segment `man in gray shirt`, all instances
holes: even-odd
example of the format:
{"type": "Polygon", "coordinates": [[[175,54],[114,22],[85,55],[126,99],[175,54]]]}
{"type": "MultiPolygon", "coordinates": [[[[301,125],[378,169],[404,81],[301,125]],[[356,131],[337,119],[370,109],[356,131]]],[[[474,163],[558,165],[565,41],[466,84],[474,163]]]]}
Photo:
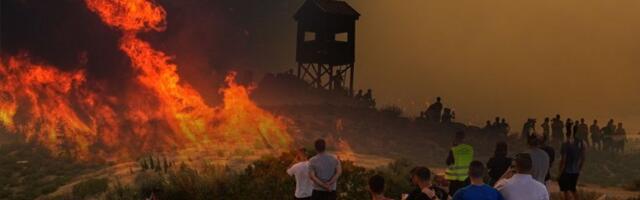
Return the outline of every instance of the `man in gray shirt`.
{"type": "Polygon", "coordinates": [[[319,139],[315,141],[315,147],[317,154],[309,160],[309,176],[313,183],[313,190],[311,200],[335,200],[337,197],[336,189],[337,187],[337,180],[340,175],[342,170],[341,167],[340,162],[335,155],[325,152],[326,144],[323,139],[319,139]]]}
{"type": "Polygon", "coordinates": [[[543,150],[538,147],[542,139],[536,134],[532,134],[527,138],[527,142],[530,148],[525,152],[530,154],[532,162],[532,168],[530,172],[533,178],[544,185],[545,185],[545,178],[548,172],[549,168],[549,157],[547,153],[543,150]]]}

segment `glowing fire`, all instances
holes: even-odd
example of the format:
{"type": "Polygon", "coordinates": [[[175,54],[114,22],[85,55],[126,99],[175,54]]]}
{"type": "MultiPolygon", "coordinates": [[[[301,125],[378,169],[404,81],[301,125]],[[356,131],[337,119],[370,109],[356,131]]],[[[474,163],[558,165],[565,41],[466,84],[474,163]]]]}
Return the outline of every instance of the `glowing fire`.
{"type": "Polygon", "coordinates": [[[87,160],[97,155],[101,158],[125,158],[147,151],[165,151],[189,148],[223,148],[231,152],[236,148],[259,148],[277,150],[289,147],[291,139],[284,121],[258,107],[249,98],[250,89],[234,83],[235,73],[229,74],[226,79],[227,87],[220,90],[224,101],[223,105],[216,107],[209,107],[198,92],[189,85],[181,81],[176,71],[177,67],[165,53],[153,49],[150,44],[136,37],[138,32],[151,30],[162,31],[165,26],[165,12],[163,8],[145,0],[86,0],[87,7],[99,15],[103,22],[122,31],[123,35],[120,42],[120,49],[130,57],[132,66],[137,72],[137,83],[145,90],[128,95],[126,99],[119,99],[93,90],[86,84],[84,71],[64,72],[52,66],[33,63],[26,54],[0,59],[0,124],[12,132],[25,134],[28,140],[37,141],[56,153],[68,152],[81,160],[87,160]]]}

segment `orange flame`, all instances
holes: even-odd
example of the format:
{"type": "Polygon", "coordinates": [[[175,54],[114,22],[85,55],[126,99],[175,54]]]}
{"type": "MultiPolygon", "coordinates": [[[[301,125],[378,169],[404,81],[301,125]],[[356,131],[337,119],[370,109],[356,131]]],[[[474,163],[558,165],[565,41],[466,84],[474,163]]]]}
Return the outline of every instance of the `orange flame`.
{"type": "Polygon", "coordinates": [[[229,74],[226,79],[227,87],[222,89],[224,103],[219,107],[209,107],[199,93],[188,84],[181,81],[176,71],[178,66],[172,63],[170,57],[163,52],[153,49],[150,44],[136,37],[138,32],[151,30],[162,31],[165,27],[165,12],[163,8],[145,0],[86,0],[88,9],[98,14],[107,25],[121,30],[123,34],[119,48],[129,56],[137,73],[137,81],[145,91],[128,96],[124,101],[89,89],[83,71],[63,72],[51,66],[32,63],[26,54],[0,60],[0,123],[10,131],[25,134],[28,140],[37,141],[54,152],[60,153],[68,150],[80,160],[88,160],[97,155],[102,158],[126,158],[147,151],[167,151],[188,148],[223,148],[231,151],[235,148],[258,148],[276,150],[288,148],[291,141],[286,124],[283,120],[258,107],[249,97],[250,88],[234,83],[235,73],[229,74]]]}

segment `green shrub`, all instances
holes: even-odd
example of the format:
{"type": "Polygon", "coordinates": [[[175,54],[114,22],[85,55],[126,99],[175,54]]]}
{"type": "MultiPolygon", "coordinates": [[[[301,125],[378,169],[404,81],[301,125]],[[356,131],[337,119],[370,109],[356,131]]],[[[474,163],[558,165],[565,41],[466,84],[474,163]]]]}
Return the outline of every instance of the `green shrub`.
{"type": "MultiPolygon", "coordinates": [[[[117,186],[110,189],[105,196],[108,199],[141,199],[149,197],[152,193],[160,199],[174,199],[178,200],[185,199],[193,200],[204,199],[292,199],[295,188],[295,179],[286,174],[286,169],[291,165],[294,157],[292,153],[287,153],[277,157],[264,157],[253,162],[243,170],[238,172],[224,166],[218,166],[206,164],[202,167],[194,168],[184,165],[165,173],[150,171],[145,171],[137,175],[132,186],[117,186]]],[[[342,161],[343,173],[338,182],[338,191],[341,199],[368,199],[367,184],[368,178],[378,172],[357,166],[349,161],[342,161]]],[[[396,182],[407,181],[403,178],[398,178],[396,182]]],[[[396,189],[399,197],[400,189],[396,189]]],[[[403,170],[408,167],[404,168],[396,170],[403,170]]]]}

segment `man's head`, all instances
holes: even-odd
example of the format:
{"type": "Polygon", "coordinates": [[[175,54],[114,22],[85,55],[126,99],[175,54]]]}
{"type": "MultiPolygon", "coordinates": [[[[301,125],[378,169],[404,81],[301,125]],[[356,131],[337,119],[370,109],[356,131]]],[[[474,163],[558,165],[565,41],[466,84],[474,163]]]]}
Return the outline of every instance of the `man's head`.
{"type": "Polygon", "coordinates": [[[526,153],[520,153],[516,155],[513,161],[512,166],[516,171],[516,172],[521,174],[525,174],[530,172],[532,168],[532,160],[530,154],[526,153]]]}
{"type": "Polygon", "coordinates": [[[436,100],[437,102],[441,102],[441,97],[437,97],[436,100]]]}
{"type": "Polygon", "coordinates": [[[597,120],[593,120],[593,124],[597,124],[599,122],[597,120]]]}
{"type": "Polygon", "coordinates": [[[621,128],[623,127],[623,123],[618,123],[618,127],[621,128]]]}
{"type": "Polygon", "coordinates": [[[321,139],[317,139],[314,144],[315,148],[315,149],[318,153],[322,153],[324,152],[326,148],[326,144],[325,140],[321,139]]]}
{"type": "Polygon", "coordinates": [[[584,124],[585,123],[585,119],[583,118],[580,119],[581,124],[584,124]]]}
{"type": "Polygon", "coordinates": [[[483,163],[480,161],[474,160],[476,161],[472,161],[469,166],[469,170],[468,173],[469,177],[477,179],[482,179],[484,176],[486,169],[483,163]]]}
{"type": "Polygon", "coordinates": [[[382,194],[384,191],[385,181],[383,177],[379,175],[373,175],[369,180],[369,190],[374,194],[382,194]]]}
{"type": "Polygon", "coordinates": [[[557,114],[556,117],[556,119],[560,120],[559,119],[561,118],[559,114],[557,114]]]}
{"type": "Polygon", "coordinates": [[[431,171],[426,167],[416,167],[412,169],[410,173],[411,175],[411,182],[416,185],[422,185],[430,183],[431,175],[431,171]]]}
{"type": "Polygon", "coordinates": [[[500,121],[500,117],[496,117],[495,120],[495,122],[499,122],[500,121]]]}
{"type": "Polygon", "coordinates": [[[549,122],[549,118],[547,116],[544,120],[544,122],[549,122]]]}

